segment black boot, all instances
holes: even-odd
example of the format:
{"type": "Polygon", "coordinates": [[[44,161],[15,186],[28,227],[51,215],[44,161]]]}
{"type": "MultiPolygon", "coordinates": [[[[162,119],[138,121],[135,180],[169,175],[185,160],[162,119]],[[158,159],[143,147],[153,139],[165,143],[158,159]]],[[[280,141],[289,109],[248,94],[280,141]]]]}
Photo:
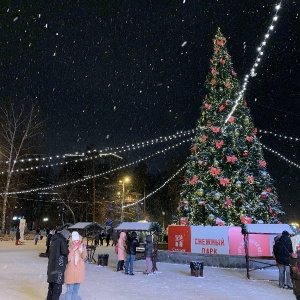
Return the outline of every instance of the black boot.
{"type": "Polygon", "coordinates": [[[121,260],[120,263],[120,270],[123,271],[124,264],[124,260],[121,260]]]}
{"type": "Polygon", "coordinates": [[[118,261],[117,267],[117,271],[120,271],[121,269],[121,261],[118,261]]]}

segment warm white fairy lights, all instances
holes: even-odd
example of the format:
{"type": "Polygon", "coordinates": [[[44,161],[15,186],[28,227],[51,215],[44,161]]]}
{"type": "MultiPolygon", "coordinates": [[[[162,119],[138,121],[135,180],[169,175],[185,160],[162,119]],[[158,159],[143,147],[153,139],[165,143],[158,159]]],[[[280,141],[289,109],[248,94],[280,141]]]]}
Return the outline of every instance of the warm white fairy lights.
{"type": "Polygon", "coordinates": [[[136,201],[136,202],[128,204],[129,205],[124,205],[124,209],[125,208],[136,205],[137,204],[143,201],[159,191],[160,190],[168,183],[173,179],[184,169],[185,169],[185,168],[187,164],[186,164],[182,167],[174,174],[168,179],[158,188],[152,192],[148,194],[148,195],[141,199],[136,201]]]}
{"type": "Polygon", "coordinates": [[[255,61],[249,73],[250,74],[245,75],[244,82],[240,91],[233,107],[231,111],[227,117],[225,122],[227,122],[234,112],[245,92],[249,80],[249,76],[253,77],[256,76],[256,70],[259,65],[259,64],[264,53],[264,49],[266,45],[271,33],[274,31],[275,23],[278,19],[278,12],[281,7],[282,0],[280,3],[275,6],[275,13],[272,19],[271,24],[268,28],[267,32],[264,36],[264,38],[260,45],[257,49],[257,55],[255,59],[255,61]]]}
{"type": "Polygon", "coordinates": [[[269,134],[274,136],[277,137],[293,141],[299,141],[300,139],[300,138],[297,138],[284,135],[275,133],[269,131],[263,130],[258,130],[259,133],[265,134],[269,134]]]}
{"type": "MultiPolygon", "coordinates": [[[[105,156],[114,156],[120,159],[124,159],[115,153],[109,152],[107,153],[102,153],[92,156],[87,156],[83,153],[75,153],[75,157],[77,154],[79,158],[68,161],[38,165],[30,166],[23,168],[12,170],[13,173],[19,173],[27,171],[36,170],[42,168],[49,168],[57,166],[61,166],[70,164],[70,162],[74,163],[83,162],[96,159],[101,158],[105,156]]],[[[139,142],[135,144],[129,145],[113,148],[107,148],[111,150],[116,150],[116,152],[123,152],[130,151],[142,148],[153,145],[157,143],[161,143],[170,141],[178,138],[184,136],[188,136],[195,133],[194,129],[189,130],[177,132],[175,134],[154,139],[144,142],[139,142]]],[[[274,133],[269,131],[263,130],[258,130],[259,133],[264,134],[269,134],[281,138],[288,140],[295,141],[299,141],[300,138],[292,137],[286,135],[274,133]]],[[[45,158],[35,159],[20,160],[19,162],[30,162],[37,163],[40,159],[40,161],[44,161],[47,159],[52,160],[56,158],[66,158],[74,155],[66,154],[62,156],[57,155],[52,157],[45,158]]],[[[6,174],[8,171],[1,171],[0,175],[6,174]]],[[[90,153],[98,151],[97,149],[92,151],[87,151],[90,153]]]]}
{"type": "Polygon", "coordinates": [[[130,166],[137,164],[142,161],[147,160],[159,154],[161,154],[182,145],[183,143],[190,142],[194,139],[192,137],[182,141],[179,143],[174,144],[176,145],[169,146],[163,149],[164,150],[159,150],[149,155],[148,156],[135,161],[119,167],[110,170],[99,174],[85,176],[84,178],[68,182],[61,184],[56,185],[52,185],[48,187],[38,188],[21,191],[12,192],[6,193],[0,193],[0,195],[5,195],[3,194],[12,195],[30,193],[39,191],[52,190],[56,188],[64,187],[70,185],[75,184],[89,180],[100,177],[105,175],[130,166]]]}
{"type": "Polygon", "coordinates": [[[261,145],[262,147],[267,150],[276,155],[283,160],[287,162],[293,166],[299,168],[300,170],[300,165],[297,164],[290,160],[284,156],[282,155],[278,152],[262,144],[261,145]]]}
{"type": "MultiPolygon", "coordinates": [[[[173,140],[181,137],[188,136],[194,133],[194,129],[190,130],[177,132],[173,135],[165,136],[154,139],[136,143],[128,145],[120,146],[113,148],[109,148],[98,150],[96,149],[87,151],[87,154],[95,153],[99,153],[98,155],[93,157],[89,156],[85,156],[85,154],[76,152],[75,155],[82,158],[75,159],[77,160],[72,160],[72,162],[80,162],[97,158],[98,156],[109,155],[116,155],[115,153],[125,152],[127,151],[139,149],[148,146],[173,140]]],[[[22,163],[46,161],[48,160],[51,161],[55,159],[64,159],[69,156],[74,156],[74,154],[66,154],[64,155],[58,155],[46,157],[38,158],[32,158],[22,159],[14,161],[14,163],[22,163]]],[[[69,162],[63,162],[59,163],[56,163],[39,166],[42,167],[50,167],[67,164],[69,162]]],[[[2,161],[2,163],[7,163],[8,165],[9,161],[2,161]]],[[[29,170],[28,168],[23,170],[29,170]]]]}
{"type": "MultiPolygon", "coordinates": [[[[106,156],[112,156],[116,157],[120,159],[122,159],[124,158],[120,156],[115,153],[102,153],[104,154],[99,154],[96,156],[90,156],[88,157],[84,156],[83,158],[75,159],[70,160],[72,161],[67,161],[56,163],[42,165],[38,165],[24,168],[15,169],[10,171],[12,173],[17,173],[44,168],[50,168],[56,166],[60,166],[67,165],[71,163],[86,162],[84,161],[92,160],[106,156]]],[[[1,176],[9,171],[3,171],[1,172],[0,173],[1,176]]],[[[66,157],[70,157],[73,155],[66,155],[63,157],[68,158],[66,157]]]]}

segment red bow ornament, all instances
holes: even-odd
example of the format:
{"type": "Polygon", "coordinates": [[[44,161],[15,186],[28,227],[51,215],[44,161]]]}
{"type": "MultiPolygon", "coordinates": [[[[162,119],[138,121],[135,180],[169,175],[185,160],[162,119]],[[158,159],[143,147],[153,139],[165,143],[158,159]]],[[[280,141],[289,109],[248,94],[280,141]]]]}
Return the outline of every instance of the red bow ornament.
{"type": "Polygon", "coordinates": [[[262,167],[266,167],[266,161],[262,160],[257,161],[259,162],[259,166],[262,167]]]}
{"type": "Polygon", "coordinates": [[[218,133],[220,131],[220,127],[212,126],[212,128],[211,128],[213,133],[218,133]]]}
{"type": "Polygon", "coordinates": [[[195,174],[190,181],[190,183],[189,181],[190,185],[193,185],[197,182],[198,178],[195,174]]]}
{"type": "Polygon", "coordinates": [[[227,186],[229,183],[229,179],[227,178],[220,178],[219,180],[221,185],[223,186],[227,186]]]}
{"type": "Polygon", "coordinates": [[[206,109],[209,109],[213,106],[211,104],[205,103],[204,106],[206,109]]]}
{"type": "Polygon", "coordinates": [[[252,142],[253,141],[253,137],[251,136],[246,136],[246,140],[249,142],[252,142]]]}
{"type": "Polygon", "coordinates": [[[249,183],[253,183],[254,181],[254,177],[253,176],[250,176],[246,177],[246,179],[249,183]]]}
{"type": "Polygon", "coordinates": [[[243,224],[251,224],[252,222],[252,217],[247,217],[242,215],[240,219],[243,224]]]}
{"type": "Polygon", "coordinates": [[[215,168],[212,166],[211,165],[210,170],[211,174],[214,175],[219,175],[221,170],[220,168],[215,168]]]}
{"type": "Polygon", "coordinates": [[[216,75],[217,72],[216,69],[212,68],[211,71],[212,75],[216,75]]]}
{"type": "Polygon", "coordinates": [[[235,163],[237,159],[235,155],[231,156],[226,156],[227,162],[230,162],[235,163]]]}
{"type": "Polygon", "coordinates": [[[216,148],[219,149],[223,146],[224,143],[222,139],[220,142],[216,142],[216,148]]]}

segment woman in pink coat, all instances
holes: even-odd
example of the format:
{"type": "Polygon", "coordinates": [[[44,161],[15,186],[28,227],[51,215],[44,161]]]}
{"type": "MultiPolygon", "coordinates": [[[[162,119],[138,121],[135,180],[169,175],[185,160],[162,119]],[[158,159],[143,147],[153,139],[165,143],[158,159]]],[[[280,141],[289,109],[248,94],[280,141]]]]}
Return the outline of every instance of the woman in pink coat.
{"type": "Polygon", "coordinates": [[[86,249],[86,245],[82,244],[82,238],[77,231],[73,231],[69,245],[68,263],[67,265],[65,275],[65,279],[64,283],[67,285],[66,300],[77,299],[80,285],[84,280],[84,272],[85,266],[84,261],[87,254],[86,249]]]}
{"type": "Polygon", "coordinates": [[[126,261],[126,241],[127,237],[125,232],[121,232],[118,241],[118,260],[117,271],[123,270],[124,264],[125,259],[126,261]]]}

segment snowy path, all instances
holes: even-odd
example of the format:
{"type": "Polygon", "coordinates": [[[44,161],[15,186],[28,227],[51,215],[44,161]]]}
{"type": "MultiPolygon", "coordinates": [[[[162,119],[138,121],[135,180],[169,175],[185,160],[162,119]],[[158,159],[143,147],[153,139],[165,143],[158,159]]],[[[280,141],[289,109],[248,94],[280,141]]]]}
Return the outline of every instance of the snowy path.
{"type": "MultiPolygon", "coordinates": [[[[266,280],[246,280],[246,269],[223,269],[211,267],[204,267],[204,277],[191,277],[189,265],[184,265],[161,263],[157,264],[158,270],[155,274],[146,276],[142,273],[145,269],[145,260],[136,261],[134,267],[135,276],[130,276],[120,272],[115,272],[117,257],[112,247],[102,247],[97,248],[95,259],[98,253],[109,253],[108,267],[103,267],[92,264],[86,263],[86,273],[85,282],[81,285],[79,293],[82,300],[107,299],[118,300],[150,300],[154,299],[173,300],[198,299],[213,300],[221,299],[230,300],[276,300],[295,299],[292,290],[278,289],[278,269],[273,269],[251,272],[251,278],[257,278],[266,280]]],[[[27,241],[25,245],[15,246],[13,242],[1,241],[0,246],[0,299],[7,300],[44,300],[47,293],[46,271],[47,267],[47,258],[39,258],[37,253],[45,251],[45,242],[41,240],[36,247],[32,241],[27,241]]],[[[60,299],[64,299],[65,285],[60,299]]]]}

